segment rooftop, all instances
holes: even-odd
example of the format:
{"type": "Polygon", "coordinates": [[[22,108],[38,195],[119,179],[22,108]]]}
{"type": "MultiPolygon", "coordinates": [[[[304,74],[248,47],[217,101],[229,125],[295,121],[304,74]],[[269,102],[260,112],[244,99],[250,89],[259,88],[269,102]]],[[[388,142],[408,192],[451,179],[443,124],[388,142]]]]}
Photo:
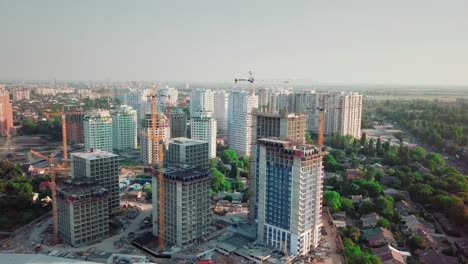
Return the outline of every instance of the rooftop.
{"type": "Polygon", "coordinates": [[[171,138],[170,140],[170,144],[187,145],[192,145],[203,144],[203,143],[207,144],[207,141],[198,140],[194,139],[191,139],[183,137],[179,137],[175,138],[171,138]]]}
{"type": "Polygon", "coordinates": [[[211,178],[210,172],[208,170],[188,168],[184,168],[168,167],[169,168],[164,168],[164,178],[168,179],[169,180],[184,181],[184,182],[197,180],[205,178],[211,178]]]}
{"type": "Polygon", "coordinates": [[[94,149],[88,152],[83,152],[71,153],[72,158],[74,156],[90,160],[94,160],[104,158],[117,157],[119,156],[113,153],[97,149],[94,149]]]}
{"type": "Polygon", "coordinates": [[[87,194],[94,195],[102,195],[107,194],[108,190],[107,189],[95,184],[93,180],[85,178],[77,178],[68,180],[61,182],[56,188],[61,192],[71,196],[76,196],[89,195],[87,194]]]}
{"type": "Polygon", "coordinates": [[[64,258],[51,256],[39,254],[12,254],[6,253],[8,254],[0,254],[0,263],[5,264],[64,264],[68,263],[83,264],[97,264],[97,262],[93,262],[64,258]]]}

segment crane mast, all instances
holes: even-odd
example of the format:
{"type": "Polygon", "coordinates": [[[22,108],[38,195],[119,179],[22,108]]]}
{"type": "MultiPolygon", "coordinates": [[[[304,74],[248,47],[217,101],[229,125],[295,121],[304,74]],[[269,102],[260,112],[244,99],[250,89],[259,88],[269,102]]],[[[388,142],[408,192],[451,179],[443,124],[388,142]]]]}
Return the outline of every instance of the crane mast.
{"type": "Polygon", "coordinates": [[[163,163],[164,159],[163,146],[163,138],[162,133],[158,133],[157,130],[158,129],[157,124],[162,124],[161,123],[157,114],[156,93],[156,87],[154,93],[150,95],[151,99],[151,132],[147,134],[144,132],[144,136],[151,140],[152,148],[152,152],[151,164],[158,164],[158,168],[155,172],[158,178],[158,228],[159,250],[164,252],[165,244],[165,217],[164,210],[165,206],[164,202],[165,194],[164,186],[163,163]],[[158,160],[155,158],[158,157],[158,160]]]}

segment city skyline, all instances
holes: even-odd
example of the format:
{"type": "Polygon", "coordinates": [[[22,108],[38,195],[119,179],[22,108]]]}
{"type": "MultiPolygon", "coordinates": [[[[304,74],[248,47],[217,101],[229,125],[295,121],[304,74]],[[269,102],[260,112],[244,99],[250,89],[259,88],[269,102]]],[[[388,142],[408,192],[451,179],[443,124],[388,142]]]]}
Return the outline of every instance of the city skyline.
{"type": "Polygon", "coordinates": [[[151,80],[193,82],[226,82],[237,77],[244,77],[249,69],[260,79],[291,79],[306,83],[319,83],[409,85],[468,85],[468,77],[463,71],[468,65],[464,58],[468,57],[468,36],[460,31],[468,25],[468,18],[465,14],[468,4],[462,1],[431,3],[421,1],[380,3],[364,0],[352,4],[335,1],[324,4],[314,1],[287,3],[272,1],[221,3],[214,1],[198,1],[194,3],[144,1],[136,5],[120,1],[82,2],[43,1],[35,3],[0,2],[0,34],[4,40],[0,54],[3,60],[0,69],[0,80],[151,80]]]}

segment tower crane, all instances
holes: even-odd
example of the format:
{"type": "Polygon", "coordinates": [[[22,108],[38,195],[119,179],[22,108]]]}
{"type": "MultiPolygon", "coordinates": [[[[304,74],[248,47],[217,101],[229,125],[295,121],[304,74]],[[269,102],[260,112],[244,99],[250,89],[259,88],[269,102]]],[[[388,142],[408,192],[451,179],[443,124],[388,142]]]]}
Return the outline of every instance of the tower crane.
{"type": "Polygon", "coordinates": [[[281,241],[281,249],[283,253],[285,256],[286,262],[287,264],[291,264],[291,258],[288,253],[288,251],[286,247],[285,241],[281,241]]]}
{"type": "Polygon", "coordinates": [[[242,78],[235,78],[234,81],[236,85],[239,82],[249,82],[250,84],[250,95],[253,95],[254,93],[253,82],[254,84],[255,79],[253,78],[252,71],[249,71],[249,78],[246,79],[242,78]]]}
{"type": "Polygon", "coordinates": [[[52,152],[49,157],[31,149],[30,152],[34,155],[43,159],[49,162],[49,167],[45,170],[50,173],[50,180],[49,187],[51,191],[52,201],[52,211],[53,233],[53,244],[58,244],[59,239],[58,238],[58,229],[57,212],[57,208],[56,181],[56,177],[59,172],[68,173],[69,169],[66,162],[60,163],[56,163],[54,158],[54,154],[52,152]]]}
{"type": "Polygon", "coordinates": [[[66,116],[67,115],[80,115],[84,113],[80,111],[73,111],[65,112],[64,107],[62,104],[60,113],[55,113],[45,112],[44,115],[48,117],[53,116],[61,116],[62,136],[63,159],[64,163],[68,161],[68,152],[67,137],[66,116]]]}
{"type": "Polygon", "coordinates": [[[11,155],[11,135],[6,128],[4,131],[6,136],[7,136],[6,143],[7,145],[7,149],[5,154],[7,154],[4,156],[9,157],[7,156],[11,155]]]}
{"type": "Polygon", "coordinates": [[[324,114],[325,110],[324,105],[324,100],[323,97],[320,101],[320,106],[316,108],[319,110],[319,117],[318,121],[319,123],[318,132],[318,136],[317,145],[319,146],[323,146],[323,139],[324,121],[324,114]]]}
{"type": "Polygon", "coordinates": [[[165,195],[164,186],[163,163],[164,156],[163,149],[163,138],[161,134],[157,132],[157,124],[160,124],[156,109],[156,87],[154,93],[149,95],[151,99],[151,133],[143,133],[143,135],[152,141],[152,164],[158,164],[158,169],[153,171],[153,176],[157,175],[158,179],[158,227],[159,249],[161,252],[164,251],[165,245],[165,216],[164,212],[165,206],[164,202],[165,195]],[[158,160],[156,160],[156,148],[158,148],[158,160]]]}

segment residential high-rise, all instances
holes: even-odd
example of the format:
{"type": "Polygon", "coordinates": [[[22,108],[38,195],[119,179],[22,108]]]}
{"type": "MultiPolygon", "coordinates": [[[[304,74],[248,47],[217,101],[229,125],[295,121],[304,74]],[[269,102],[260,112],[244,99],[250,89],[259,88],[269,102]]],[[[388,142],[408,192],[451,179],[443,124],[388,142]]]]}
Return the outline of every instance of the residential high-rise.
{"type": "MultiPolygon", "coordinates": [[[[164,205],[165,212],[164,216],[165,228],[164,237],[166,244],[182,247],[186,247],[203,241],[209,233],[209,226],[211,221],[210,200],[209,194],[210,190],[211,175],[208,170],[195,169],[188,167],[184,168],[165,168],[163,173],[164,179],[164,188],[165,192],[164,205]]],[[[153,177],[153,219],[158,219],[158,199],[159,183],[156,177],[153,177]]],[[[158,235],[158,224],[153,224],[153,234],[158,235]]]]}
{"type": "Polygon", "coordinates": [[[109,199],[108,203],[109,207],[109,217],[115,216],[120,212],[119,185],[119,160],[118,155],[108,152],[100,150],[93,150],[89,152],[71,153],[71,164],[72,178],[77,180],[82,179],[89,179],[94,180],[95,184],[103,187],[109,191],[109,199]]]}
{"type": "Polygon", "coordinates": [[[14,132],[13,119],[12,103],[10,101],[10,96],[8,92],[0,89],[0,135],[5,136],[8,134],[6,132],[11,135],[14,132]]]}
{"type": "Polygon", "coordinates": [[[317,246],[319,239],[319,232],[322,225],[321,218],[323,183],[324,174],[323,170],[322,159],[325,154],[325,148],[306,144],[296,144],[292,141],[273,138],[263,138],[258,140],[258,150],[255,158],[258,163],[256,167],[258,180],[258,210],[257,214],[258,226],[258,240],[267,245],[280,249],[283,242],[290,254],[304,255],[317,246]]]}
{"type": "Polygon", "coordinates": [[[109,236],[109,193],[107,189],[100,186],[96,186],[94,181],[82,179],[83,180],[71,180],[57,184],[57,218],[59,233],[59,237],[64,241],[74,247],[83,245],[100,240],[109,236]]]}
{"type": "Polygon", "coordinates": [[[191,138],[193,139],[207,141],[209,144],[209,158],[216,158],[216,140],[217,122],[215,118],[213,117],[212,112],[206,111],[198,111],[192,115],[191,122],[191,138]]]}
{"type": "Polygon", "coordinates": [[[97,149],[112,152],[113,148],[112,137],[112,118],[109,111],[102,110],[88,113],[84,116],[83,125],[83,129],[85,148],[86,151],[90,151],[92,149],[97,149]]]}
{"type": "Polygon", "coordinates": [[[172,138],[183,137],[187,137],[187,115],[186,113],[182,108],[178,107],[173,107],[171,108],[170,121],[170,134],[172,138]]]}
{"type": "Polygon", "coordinates": [[[285,108],[288,112],[303,113],[307,114],[307,130],[318,134],[318,126],[319,108],[325,108],[324,119],[324,134],[330,135],[337,133],[341,135],[350,135],[359,139],[361,132],[362,95],[351,92],[318,92],[314,91],[292,92],[288,90],[282,90],[277,92],[264,90],[261,90],[262,102],[258,106],[263,106],[266,102],[267,106],[260,109],[267,109],[270,111],[278,111],[285,108]]]}
{"type": "Polygon", "coordinates": [[[176,106],[177,105],[178,95],[178,91],[176,88],[167,86],[165,87],[157,90],[157,98],[156,96],[157,110],[159,112],[165,112],[168,105],[172,106],[176,106]]]}
{"type": "Polygon", "coordinates": [[[12,98],[14,101],[29,100],[30,100],[30,91],[26,89],[17,89],[12,91],[12,98]]]}
{"type": "MultiPolygon", "coordinates": [[[[137,111],[137,131],[141,131],[141,122],[145,117],[146,113],[149,113],[149,109],[150,103],[148,100],[148,95],[150,94],[150,90],[134,89],[132,89],[127,92],[126,97],[127,104],[137,111]]],[[[140,133],[137,133],[137,137],[139,138],[141,137],[140,133]]]]}
{"type": "Polygon", "coordinates": [[[214,112],[214,93],[212,90],[206,89],[208,90],[202,89],[195,89],[197,90],[192,90],[190,98],[190,114],[191,116],[195,113],[199,111],[207,111],[214,112]]]}
{"type": "MultiPolygon", "coordinates": [[[[258,109],[254,109],[252,113],[253,118],[252,135],[252,157],[257,157],[259,149],[258,148],[258,139],[262,138],[273,137],[284,140],[289,140],[297,144],[305,144],[306,124],[306,115],[299,113],[290,113],[285,109],[280,110],[279,112],[261,111],[258,109]]],[[[257,167],[258,165],[258,160],[253,158],[251,161],[251,175],[250,188],[252,192],[252,197],[250,201],[250,208],[249,221],[253,223],[257,214],[257,207],[259,198],[258,194],[259,188],[259,180],[257,167]]]]}
{"type": "Polygon", "coordinates": [[[165,153],[164,164],[166,166],[171,166],[178,167],[176,166],[186,165],[200,168],[204,169],[208,169],[209,165],[209,145],[207,141],[203,141],[199,140],[184,138],[173,138],[169,140],[168,149],[165,153]]]}
{"type": "MultiPolygon", "coordinates": [[[[152,128],[151,130],[152,125],[152,121],[151,114],[146,114],[146,118],[142,122],[141,129],[143,136],[142,136],[140,140],[141,144],[141,158],[144,163],[150,164],[152,163],[153,147],[153,140],[143,135],[152,135],[152,128]]],[[[162,113],[157,113],[158,117],[157,119],[158,123],[156,125],[157,130],[156,133],[157,136],[161,136],[164,142],[167,142],[170,138],[170,130],[169,123],[166,116],[162,113]]],[[[158,157],[154,160],[158,162],[159,153],[159,149],[158,144],[162,143],[156,142],[154,147],[156,148],[155,153],[158,157]]]]}
{"type": "Polygon", "coordinates": [[[252,114],[251,116],[252,109],[258,107],[258,97],[254,94],[250,94],[245,91],[235,91],[229,95],[228,112],[228,147],[236,151],[238,155],[250,155],[252,131],[252,114]]]}
{"type": "Polygon", "coordinates": [[[224,91],[216,91],[214,94],[214,115],[217,121],[217,133],[222,135],[226,135],[227,133],[227,126],[228,104],[228,94],[224,91]]]}
{"type": "Polygon", "coordinates": [[[121,105],[112,111],[112,117],[113,145],[113,149],[118,150],[124,150],[133,149],[137,148],[137,111],[131,107],[127,105],[121,105]]]}
{"type": "Polygon", "coordinates": [[[67,137],[67,141],[69,142],[76,143],[80,143],[84,142],[84,128],[83,126],[84,122],[84,118],[86,114],[85,112],[80,113],[82,114],[78,114],[66,115],[67,137]]]}

